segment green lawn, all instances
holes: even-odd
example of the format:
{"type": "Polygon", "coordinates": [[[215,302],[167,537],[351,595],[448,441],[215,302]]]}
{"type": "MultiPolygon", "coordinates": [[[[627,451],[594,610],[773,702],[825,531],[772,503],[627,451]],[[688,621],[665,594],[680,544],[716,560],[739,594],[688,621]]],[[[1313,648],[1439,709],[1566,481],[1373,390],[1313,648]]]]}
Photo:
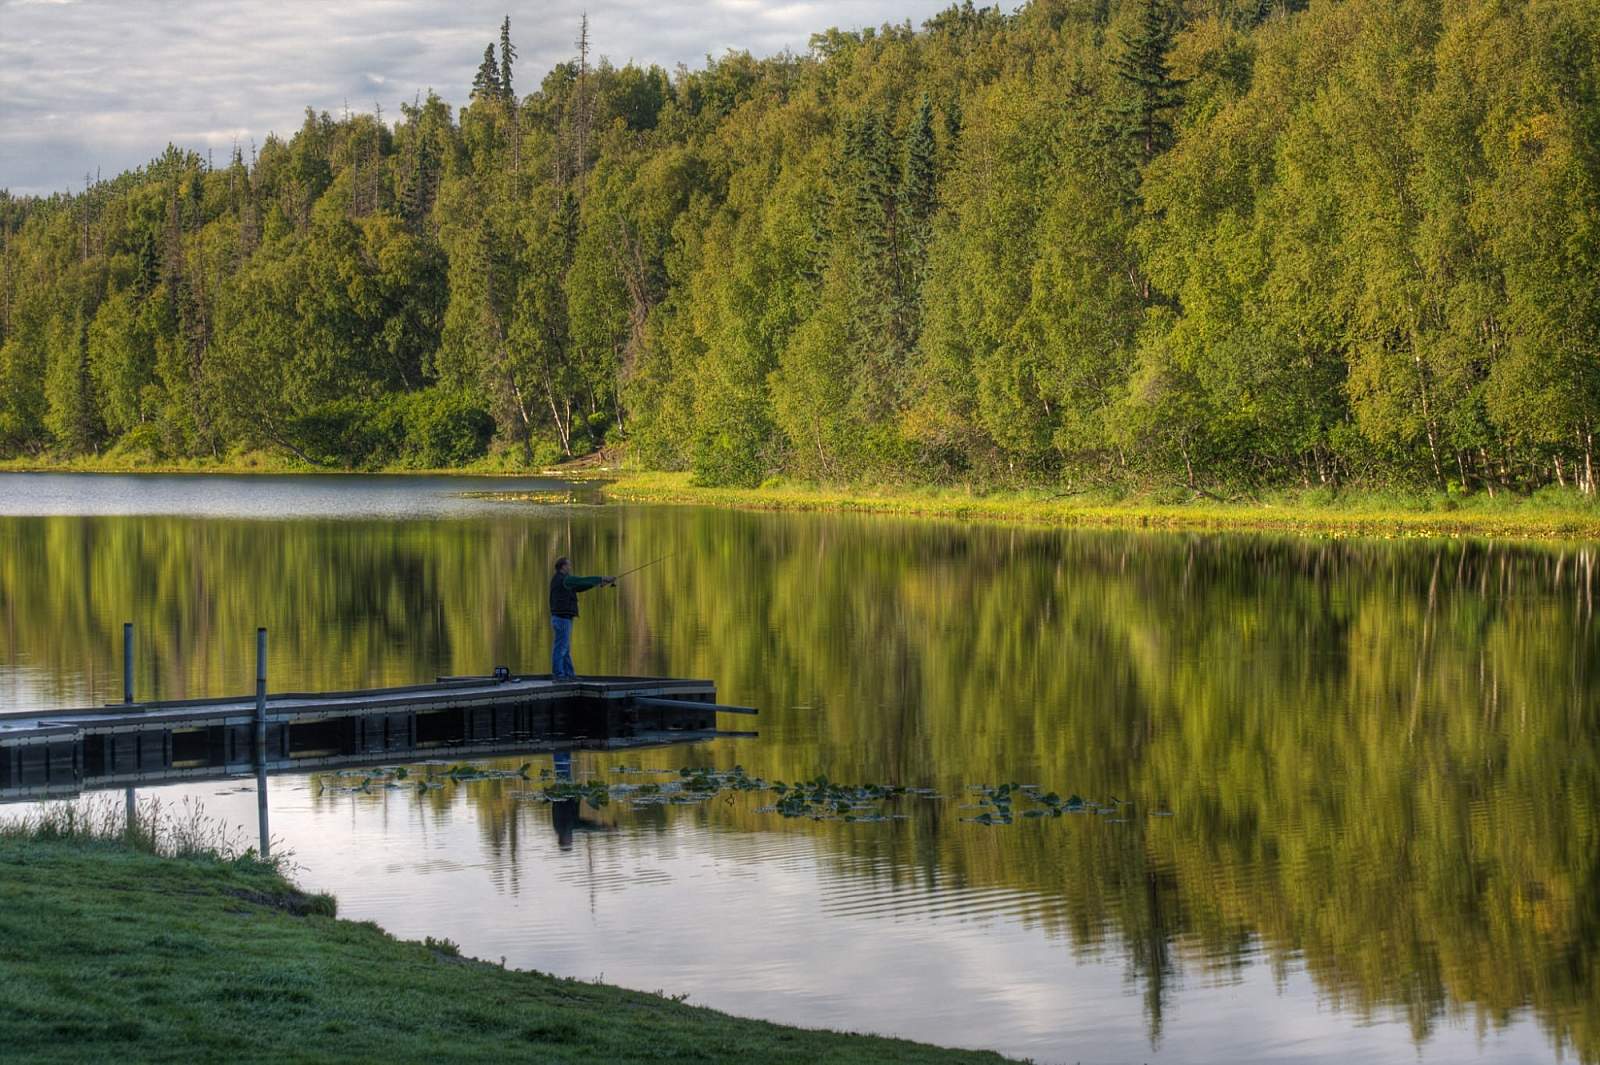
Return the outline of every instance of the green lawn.
{"type": "Polygon", "coordinates": [[[798,1029],[737,1018],[652,995],[507,969],[457,956],[451,945],[396,941],[373,925],[336,919],[331,898],[302,894],[270,867],[251,858],[162,857],[120,843],[80,838],[42,839],[0,833],[0,1059],[21,1062],[506,1062],[588,1063],[643,1062],[1000,1062],[997,1055],[944,1050],[902,1041],[798,1029]]]}

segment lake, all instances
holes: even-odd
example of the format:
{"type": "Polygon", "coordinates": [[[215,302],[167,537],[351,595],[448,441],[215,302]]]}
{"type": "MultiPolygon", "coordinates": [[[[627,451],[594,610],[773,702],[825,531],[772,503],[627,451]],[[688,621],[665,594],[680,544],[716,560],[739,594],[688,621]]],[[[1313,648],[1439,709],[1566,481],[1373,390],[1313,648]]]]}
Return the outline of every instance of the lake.
{"type": "MultiPolygon", "coordinates": [[[[898,519],[618,505],[508,504],[464,497],[464,491],[566,488],[549,481],[458,478],[144,476],[0,474],[0,712],[119,698],[121,622],[136,622],[140,698],[238,694],[252,689],[255,626],[270,628],[272,689],[328,689],[426,681],[439,674],[548,669],[547,581],[552,558],[570,554],[579,573],[611,573],[671,553],[665,561],[584,599],[573,651],[578,671],[714,678],[721,701],[760,707],[759,737],[573,757],[576,778],[669,781],[680,767],[734,768],[771,780],[898,784],[932,791],[892,801],[890,821],[782,818],[768,793],[727,793],[698,805],[587,805],[563,818],[522,780],[464,781],[441,789],[352,791],[332,772],[271,778],[272,829],[307,887],[337,894],[341,912],[410,938],[445,937],[491,961],[674,994],[737,1014],[998,1050],[1047,1062],[1600,1061],[1600,635],[1594,620],[1596,546],[1033,530],[898,519]],[[978,787],[1024,783],[1095,804],[1082,813],[981,824],[978,787]]],[[[254,830],[254,779],[145,789],[166,803],[199,800],[209,813],[254,830]]]]}

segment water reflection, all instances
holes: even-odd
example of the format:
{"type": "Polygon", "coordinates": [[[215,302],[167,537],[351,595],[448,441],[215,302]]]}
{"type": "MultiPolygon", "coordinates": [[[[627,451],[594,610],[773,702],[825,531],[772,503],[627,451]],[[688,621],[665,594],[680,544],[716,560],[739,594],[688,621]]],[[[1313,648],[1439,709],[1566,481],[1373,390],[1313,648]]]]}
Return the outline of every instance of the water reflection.
{"type": "MultiPolygon", "coordinates": [[[[581,799],[569,797],[549,802],[551,822],[560,850],[571,851],[575,833],[590,831],[608,831],[613,827],[582,813],[584,805],[581,799]]],[[[553,779],[558,782],[572,782],[574,778],[572,774],[573,755],[571,751],[557,751],[552,753],[553,765],[553,779]]]]}
{"type": "Polygon", "coordinates": [[[476,493],[513,491],[554,502],[584,502],[593,494],[549,479],[523,477],[489,478],[442,475],[286,475],[150,474],[133,477],[85,473],[5,473],[0,513],[14,516],[161,515],[279,520],[294,517],[414,519],[494,511],[500,505],[478,497],[476,493]]]}
{"type": "MultiPolygon", "coordinates": [[[[115,697],[120,621],[134,617],[142,636],[140,671],[165,696],[248,691],[254,626],[275,630],[271,674],[289,688],[401,683],[539,660],[547,651],[540,591],[550,556],[572,553],[603,571],[677,551],[621,589],[586,600],[577,653],[594,670],[715,677],[723,700],[762,706],[761,739],[634,756],[650,766],[743,764],[753,775],[931,786],[950,796],[971,784],[1015,781],[1135,803],[1128,824],[1033,822],[989,829],[963,822],[953,803],[923,803],[889,826],[782,821],[750,795],[693,807],[633,811],[530,803],[496,780],[419,795],[313,795],[275,778],[273,820],[319,887],[406,935],[445,934],[489,958],[693,993],[696,1001],[771,1017],[914,1034],[1073,1061],[1100,1045],[1133,1059],[1384,1058],[1414,1040],[1426,1059],[1543,1057],[1554,1049],[1600,1061],[1600,797],[1594,547],[1032,532],[878,520],[619,507],[511,510],[428,521],[247,521],[120,517],[0,519],[0,703],[115,697]],[[838,995],[815,981],[853,966],[873,975],[838,995]]],[[[570,771],[605,774],[621,755],[596,755],[570,771]]]]}

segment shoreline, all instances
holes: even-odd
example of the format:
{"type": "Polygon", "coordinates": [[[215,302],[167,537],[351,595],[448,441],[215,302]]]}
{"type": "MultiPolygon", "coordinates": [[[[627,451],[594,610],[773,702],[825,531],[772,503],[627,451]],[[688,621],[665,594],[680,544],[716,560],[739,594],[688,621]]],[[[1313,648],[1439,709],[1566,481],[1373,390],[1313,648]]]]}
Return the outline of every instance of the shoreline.
{"type": "Polygon", "coordinates": [[[340,477],[365,476],[453,476],[516,479],[559,479],[547,469],[530,470],[512,469],[492,465],[446,468],[385,467],[376,469],[342,469],[317,467],[280,461],[260,453],[250,453],[233,460],[180,463],[59,462],[44,460],[0,459],[0,473],[128,475],[317,476],[340,477]]]}
{"type": "Polygon", "coordinates": [[[664,995],[516,969],[464,956],[451,942],[398,940],[372,923],[336,918],[333,898],[305,893],[251,851],[232,858],[204,850],[169,856],[118,840],[74,835],[0,830],[0,912],[11,914],[0,955],[0,980],[17,993],[0,1006],[0,1041],[31,1062],[194,1059],[244,1062],[389,1060],[442,1062],[560,1061],[575,1065],[678,1059],[731,1064],[753,1061],[910,1065],[915,1062],[997,1065],[1009,1060],[993,1052],[947,1049],[900,1039],[797,1027],[738,1017],[664,995]]]}
{"type": "MultiPolygon", "coordinates": [[[[526,471],[490,465],[435,469],[330,470],[288,463],[264,453],[248,453],[223,462],[147,465],[111,462],[0,461],[0,473],[69,473],[127,475],[409,476],[547,480],[594,485],[609,501],[773,511],[850,513],[1040,527],[1209,532],[1265,532],[1308,536],[1400,538],[1480,538],[1561,542],[1600,541],[1600,503],[1588,503],[1573,492],[1553,499],[1520,497],[1490,499],[1480,493],[1460,499],[1370,491],[1345,494],[1280,492],[1256,502],[1172,501],[1136,496],[1122,499],[1064,494],[1043,488],[976,493],[969,490],[901,487],[878,490],[785,483],[748,489],[698,486],[689,473],[632,471],[587,460],[526,471]]],[[[514,491],[474,493],[508,502],[533,501],[532,494],[514,491]]]]}
{"type": "MultiPolygon", "coordinates": [[[[1168,503],[1136,499],[1112,502],[1062,498],[1041,492],[1015,492],[978,495],[963,491],[903,490],[876,492],[791,485],[748,489],[700,487],[684,473],[621,473],[584,479],[603,480],[602,494],[622,502],[723,507],[732,509],[853,513],[1043,527],[1212,532],[1261,532],[1330,537],[1429,538],[1465,537],[1567,542],[1600,540],[1600,507],[1566,506],[1533,500],[1492,501],[1475,497],[1437,509],[1398,505],[1377,494],[1313,503],[1291,497],[1257,503],[1168,503]]],[[[501,497],[513,501],[519,493],[507,492],[501,497]]]]}

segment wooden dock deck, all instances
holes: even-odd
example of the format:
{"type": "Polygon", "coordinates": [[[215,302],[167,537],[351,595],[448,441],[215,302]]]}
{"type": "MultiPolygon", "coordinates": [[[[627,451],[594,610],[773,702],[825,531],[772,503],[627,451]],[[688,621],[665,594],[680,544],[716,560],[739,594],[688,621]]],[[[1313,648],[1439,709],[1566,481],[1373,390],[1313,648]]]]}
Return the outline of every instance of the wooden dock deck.
{"type": "Polygon", "coordinates": [[[0,801],[74,792],[88,788],[139,784],[389,760],[457,749],[478,754],[601,746],[632,746],[740,735],[717,730],[718,713],[755,714],[751,708],[719,706],[711,681],[644,677],[591,677],[556,681],[547,676],[512,675],[503,679],[480,677],[442,678],[432,684],[328,693],[272,693],[265,696],[264,749],[257,751],[258,708],[255,696],[137,703],[0,715],[0,801]]]}

